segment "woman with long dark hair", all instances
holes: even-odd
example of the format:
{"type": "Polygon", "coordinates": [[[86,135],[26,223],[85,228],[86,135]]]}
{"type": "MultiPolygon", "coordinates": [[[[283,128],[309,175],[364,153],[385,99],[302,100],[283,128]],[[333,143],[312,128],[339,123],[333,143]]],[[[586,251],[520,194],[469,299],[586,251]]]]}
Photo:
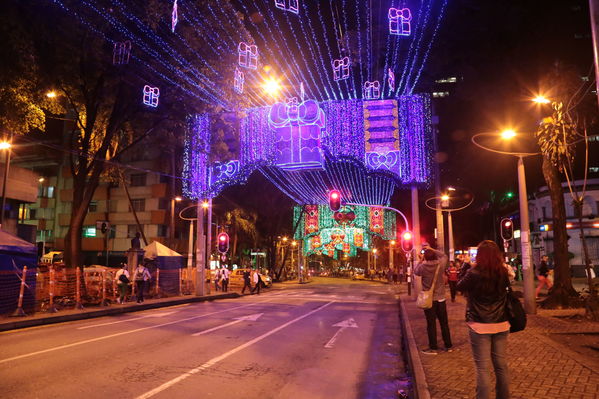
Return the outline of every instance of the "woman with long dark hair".
{"type": "Polygon", "coordinates": [[[503,261],[501,251],[495,242],[486,240],[479,244],[475,263],[460,280],[457,285],[457,290],[463,292],[467,297],[466,317],[477,378],[477,399],[487,399],[490,395],[490,371],[492,363],[496,378],[496,399],[509,399],[509,381],[507,359],[507,339],[510,327],[506,314],[507,290],[510,283],[509,279],[512,274],[503,261]]]}

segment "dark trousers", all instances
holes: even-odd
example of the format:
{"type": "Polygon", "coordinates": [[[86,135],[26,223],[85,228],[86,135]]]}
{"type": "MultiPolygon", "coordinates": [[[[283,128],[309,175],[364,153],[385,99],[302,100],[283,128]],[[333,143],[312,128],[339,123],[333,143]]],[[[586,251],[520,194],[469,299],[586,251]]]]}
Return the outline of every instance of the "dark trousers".
{"type": "Polygon", "coordinates": [[[427,329],[429,344],[429,348],[434,350],[438,349],[437,343],[436,320],[437,318],[441,327],[441,332],[444,343],[447,349],[452,347],[451,338],[448,323],[448,319],[446,305],[445,301],[440,302],[434,300],[432,308],[424,310],[427,322],[427,329]]]}
{"type": "Polygon", "coordinates": [[[221,283],[222,285],[222,290],[223,292],[227,292],[228,290],[228,284],[229,280],[227,279],[223,279],[221,283]]]}
{"type": "Polygon", "coordinates": [[[455,302],[456,292],[457,281],[451,281],[452,280],[448,281],[448,283],[449,285],[451,298],[452,302],[455,302]]]}
{"type": "Polygon", "coordinates": [[[143,296],[145,287],[145,281],[141,280],[136,280],[136,286],[137,290],[136,292],[137,302],[143,302],[144,300],[143,296]]]}
{"type": "Polygon", "coordinates": [[[244,280],[244,284],[243,288],[241,292],[242,294],[244,293],[246,288],[248,288],[248,289],[251,294],[252,289],[251,284],[249,280],[244,280]]]}
{"type": "Polygon", "coordinates": [[[260,292],[260,290],[262,282],[260,279],[256,284],[254,288],[252,289],[251,293],[254,293],[257,289],[257,294],[261,293],[260,292]]]}

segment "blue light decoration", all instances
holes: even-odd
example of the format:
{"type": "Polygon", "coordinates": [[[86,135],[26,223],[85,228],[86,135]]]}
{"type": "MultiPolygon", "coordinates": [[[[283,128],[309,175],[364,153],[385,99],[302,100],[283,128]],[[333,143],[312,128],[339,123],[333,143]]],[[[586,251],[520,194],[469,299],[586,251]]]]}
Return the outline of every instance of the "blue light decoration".
{"type": "Polygon", "coordinates": [[[131,41],[127,40],[122,42],[115,42],[113,50],[113,65],[122,65],[129,64],[130,55],[131,49],[131,41]]]}
{"type": "Polygon", "coordinates": [[[388,80],[387,78],[389,89],[389,94],[393,94],[392,93],[395,89],[395,75],[393,71],[389,68],[388,71],[388,80]]]}
{"type": "Polygon", "coordinates": [[[300,98],[303,103],[305,99],[305,91],[303,82],[301,82],[300,85],[300,98]]]}
{"type": "Polygon", "coordinates": [[[171,31],[174,33],[176,25],[177,25],[178,21],[178,9],[177,0],[174,0],[172,9],[171,20],[171,31]]]}
{"type": "Polygon", "coordinates": [[[363,98],[367,100],[372,100],[381,98],[380,97],[380,83],[378,80],[373,82],[367,81],[364,83],[363,92],[363,98]]]}
{"type": "Polygon", "coordinates": [[[316,101],[308,100],[298,104],[295,96],[286,103],[276,103],[271,107],[269,115],[269,122],[276,132],[276,140],[275,147],[276,159],[275,164],[284,170],[290,170],[322,168],[323,160],[321,149],[321,131],[325,124],[325,117],[324,113],[316,101]]]}
{"type": "Polygon", "coordinates": [[[234,90],[239,94],[243,93],[244,84],[245,80],[244,73],[237,68],[235,69],[234,84],[234,90]]]}
{"type": "Polygon", "coordinates": [[[299,10],[299,0],[275,0],[275,6],[280,9],[298,14],[299,10]]]}
{"type": "Polygon", "coordinates": [[[335,81],[343,80],[349,78],[350,74],[350,62],[349,57],[344,57],[340,59],[335,59],[332,64],[333,68],[333,77],[335,81]]]}
{"type": "Polygon", "coordinates": [[[240,160],[232,160],[227,162],[216,162],[211,166],[208,180],[211,187],[222,185],[227,182],[237,178],[241,171],[240,164],[240,160]]]}
{"type": "Polygon", "coordinates": [[[412,16],[411,12],[409,8],[398,9],[393,7],[388,10],[389,26],[389,31],[391,35],[408,36],[411,34],[411,26],[412,16]]]}
{"type": "Polygon", "coordinates": [[[365,163],[368,168],[374,170],[382,170],[392,172],[399,175],[400,171],[399,124],[398,120],[397,103],[395,100],[381,100],[379,101],[369,101],[364,103],[365,115],[365,163]]]}
{"type": "Polygon", "coordinates": [[[240,42],[238,46],[238,62],[240,66],[251,69],[256,70],[257,68],[258,50],[256,45],[249,45],[244,42],[240,42]]]}
{"type": "Polygon", "coordinates": [[[148,85],[145,85],[143,89],[143,103],[148,106],[153,107],[157,107],[159,102],[159,99],[160,91],[158,87],[152,87],[148,85]]]}

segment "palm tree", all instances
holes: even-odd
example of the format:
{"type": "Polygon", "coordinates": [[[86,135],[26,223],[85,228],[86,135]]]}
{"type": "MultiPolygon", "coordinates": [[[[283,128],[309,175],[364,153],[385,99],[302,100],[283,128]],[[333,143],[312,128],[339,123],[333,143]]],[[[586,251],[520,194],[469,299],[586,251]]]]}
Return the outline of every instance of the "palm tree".
{"type": "Polygon", "coordinates": [[[256,226],[258,216],[256,212],[241,208],[236,208],[225,213],[225,217],[226,223],[229,227],[233,237],[231,254],[232,260],[241,258],[237,254],[238,245],[240,236],[244,237],[250,242],[252,247],[257,247],[258,233],[256,226]]]}

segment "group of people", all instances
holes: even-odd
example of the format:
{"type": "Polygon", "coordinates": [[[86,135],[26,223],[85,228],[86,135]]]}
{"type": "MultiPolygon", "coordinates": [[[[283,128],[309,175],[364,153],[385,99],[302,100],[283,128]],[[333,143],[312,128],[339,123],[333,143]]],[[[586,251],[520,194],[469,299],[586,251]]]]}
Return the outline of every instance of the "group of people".
{"type": "Polygon", "coordinates": [[[477,388],[477,399],[489,398],[491,389],[490,369],[492,364],[496,378],[496,399],[509,399],[509,381],[507,361],[507,339],[510,328],[506,311],[508,290],[514,275],[513,269],[504,263],[500,249],[495,242],[486,240],[479,244],[475,263],[466,258],[448,264],[448,257],[442,252],[425,245],[419,261],[414,270],[416,276],[422,276],[422,290],[432,290],[433,301],[430,309],[424,309],[427,325],[429,348],[422,351],[427,354],[437,354],[439,349],[437,342],[436,321],[439,320],[445,352],[452,352],[452,343],[447,314],[444,276],[446,276],[453,302],[457,292],[462,292],[467,299],[466,312],[466,320],[476,372],[477,388]]]}
{"type": "Polygon", "coordinates": [[[119,296],[116,301],[120,304],[125,303],[129,285],[132,282],[134,282],[136,286],[136,297],[137,303],[144,303],[144,292],[148,283],[151,279],[151,275],[148,269],[144,264],[140,264],[134,269],[132,281],[131,281],[131,277],[126,263],[121,263],[121,267],[114,276],[117,281],[119,296]]]}
{"type": "Polygon", "coordinates": [[[215,272],[214,282],[216,291],[222,290],[222,292],[228,292],[228,288],[230,276],[231,272],[226,265],[223,264],[219,270],[218,268],[215,272]]]}
{"type": "Polygon", "coordinates": [[[258,270],[252,270],[250,267],[245,268],[243,273],[244,285],[241,293],[244,294],[247,287],[248,288],[250,295],[257,291],[258,296],[260,293],[261,286],[264,284],[260,273],[258,270]],[[252,282],[255,285],[252,289],[252,282]]]}

